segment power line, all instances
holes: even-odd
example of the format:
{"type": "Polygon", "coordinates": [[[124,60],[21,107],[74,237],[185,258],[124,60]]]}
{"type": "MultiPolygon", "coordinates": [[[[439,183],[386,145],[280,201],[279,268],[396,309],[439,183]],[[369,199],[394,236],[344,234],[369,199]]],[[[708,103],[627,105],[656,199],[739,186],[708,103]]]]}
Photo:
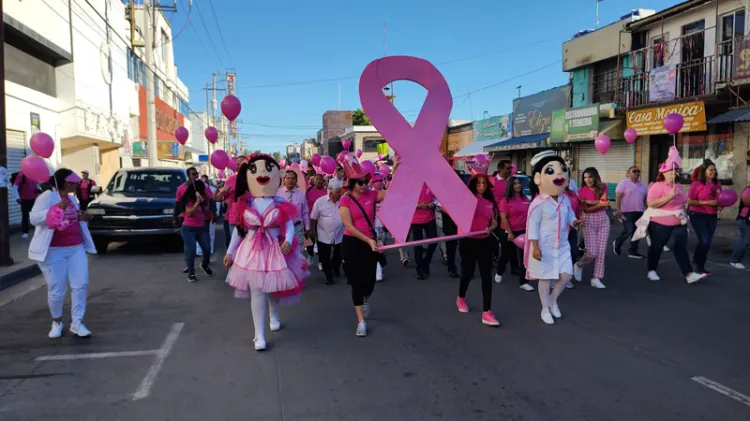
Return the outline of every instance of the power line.
{"type": "Polygon", "coordinates": [[[204,16],[203,15],[200,8],[198,0],[194,0],[194,3],[204,29],[208,38],[209,42],[217,56],[217,57],[222,65],[225,66],[225,64],[218,53],[218,50],[215,45],[209,31],[208,31],[204,16]]]}
{"type": "Polygon", "coordinates": [[[227,44],[223,36],[223,32],[218,18],[215,11],[213,0],[209,0],[209,2],[211,9],[222,43],[230,63],[234,68],[234,64],[232,60],[231,55],[227,47],[227,44]]]}

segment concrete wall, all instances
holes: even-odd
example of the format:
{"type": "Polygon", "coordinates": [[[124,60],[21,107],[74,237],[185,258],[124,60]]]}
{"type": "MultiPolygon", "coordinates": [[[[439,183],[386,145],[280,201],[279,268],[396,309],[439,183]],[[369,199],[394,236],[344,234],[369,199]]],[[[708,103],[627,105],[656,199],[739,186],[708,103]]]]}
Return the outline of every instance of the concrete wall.
{"type": "Polygon", "coordinates": [[[40,35],[48,42],[56,46],[67,53],[72,53],[71,48],[71,41],[69,23],[69,6],[70,0],[56,0],[52,1],[48,0],[43,2],[39,0],[30,1],[26,0],[5,0],[3,3],[3,12],[21,23],[40,35]]]}

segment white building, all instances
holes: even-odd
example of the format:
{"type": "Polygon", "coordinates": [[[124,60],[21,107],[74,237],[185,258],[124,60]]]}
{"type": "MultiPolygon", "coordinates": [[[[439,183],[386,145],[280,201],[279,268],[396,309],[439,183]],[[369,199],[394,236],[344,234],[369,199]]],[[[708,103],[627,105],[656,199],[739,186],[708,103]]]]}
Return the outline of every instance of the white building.
{"type": "Polygon", "coordinates": [[[204,111],[193,111],[189,113],[190,129],[190,136],[186,146],[193,149],[192,158],[188,163],[192,165],[201,167],[200,171],[207,173],[210,171],[212,175],[216,175],[216,171],[209,169],[208,160],[211,153],[217,149],[221,150],[225,144],[227,133],[221,126],[217,126],[215,121],[211,118],[210,114],[204,111]],[[219,135],[216,144],[210,144],[205,136],[205,131],[208,126],[213,126],[217,128],[219,135]]]}

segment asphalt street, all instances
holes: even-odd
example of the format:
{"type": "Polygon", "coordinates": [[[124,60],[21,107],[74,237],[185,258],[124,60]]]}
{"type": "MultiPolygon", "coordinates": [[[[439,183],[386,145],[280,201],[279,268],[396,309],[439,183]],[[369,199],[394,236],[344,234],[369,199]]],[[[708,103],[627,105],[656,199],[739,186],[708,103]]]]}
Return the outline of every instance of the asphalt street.
{"type": "Polygon", "coordinates": [[[385,281],[378,285],[372,298],[368,338],[358,338],[348,288],[343,280],[330,287],[315,268],[301,304],[282,309],[283,330],[268,336],[269,349],[261,354],[253,350],[253,331],[249,302],[234,299],[219,265],[221,252],[214,257],[215,276],[190,285],[184,278],[182,254],[159,243],[114,246],[108,254],[90,257],[90,294],[86,322],[94,338],[48,340],[49,316],[43,287],[0,308],[0,420],[294,420],[317,421],[344,420],[556,420],[750,420],[750,272],[729,268],[727,254],[711,255],[713,277],[689,287],[680,275],[670,253],[664,254],[660,283],[645,280],[645,262],[610,255],[604,281],[609,289],[596,291],[583,281],[559,299],[564,316],[554,327],[542,324],[537,293],[521,291],[510,276],[494,288],[493,309],[502,325],[496,329],[480,324],[481,297],[478,278],[470,286],[468,300],[473,312],[460,315],[455,307],[457,280],[450,279],[438,258],[433,261],[431,279],[418,282],[413,268],[401,268],[392,251],[385,281]]]}

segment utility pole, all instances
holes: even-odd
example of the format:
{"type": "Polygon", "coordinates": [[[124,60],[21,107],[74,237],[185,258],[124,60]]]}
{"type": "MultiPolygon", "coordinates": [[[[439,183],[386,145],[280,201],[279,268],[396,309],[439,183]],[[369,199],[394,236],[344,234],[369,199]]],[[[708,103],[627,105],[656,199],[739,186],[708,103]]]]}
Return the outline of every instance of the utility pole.
{"type": "MultiPolygon", "coordinates": [[[[11,187],[5,183],[9,180],[9,173],[8,178],[0,181],[0,210],[2,210],[2,215],[0,215],[0,266],[11,266],[14,262],[10,254],[10,237],[8,203],[8,193],[11,187]]],[[[0,168],[4,169],[7,168],[7,155],[6,122],[5,118],[6,114],[6,109],[5,82],[0,85],[0,168]]],[[[4,40],[4,31],[0,31],[0,72],[3,82],[5,79],[4,40]]],[[[4,25],[4,18],[2,1],[0,1],[0,24],[4,25]]]]}
{"type": "MultiPolygon", "coordinates": [[[[213,126],[210,118],[209,109],[210,100],[209,99],[209,86],[207,82],[205,87],[206,93],[206,109],[205,113],[206,121],[206,128],[213,126]]],[[[207,152],[209,157],[208,164],[208,173],[212,175],[217,175],[211,163],[210,158],[212,152],[211,149],[212,145],[210,142],[206,141],[207,148],[207,152]]]]}
{"type": "Polygon", "coordinates": [[[152,28],[154,23],[152,22],[150,8],[151,10],[151,0],[144,0],[143,8],[144,14],[144,29],[143,33],[145,41],[146,92],[147,118],[148,156],[149,162],[149,166],[154,167],[160,166],[158,159],[158,145],[155,121],[155,99],[154,88],[155,86],[153,68],[154,64],[153,48],[154,50],[153,35],[152,28]]]}
{"type": "MultiPolygon", "coordinates": [[[[217,106],[216,93],[216,74],[215,72],[212,76],[212,99],[211,103],[212,117],[214,122],[218,121],[217,120],[216,111],[217,106]]],[[[226,152],[226,147],[225,150],[226,152]]]]}

